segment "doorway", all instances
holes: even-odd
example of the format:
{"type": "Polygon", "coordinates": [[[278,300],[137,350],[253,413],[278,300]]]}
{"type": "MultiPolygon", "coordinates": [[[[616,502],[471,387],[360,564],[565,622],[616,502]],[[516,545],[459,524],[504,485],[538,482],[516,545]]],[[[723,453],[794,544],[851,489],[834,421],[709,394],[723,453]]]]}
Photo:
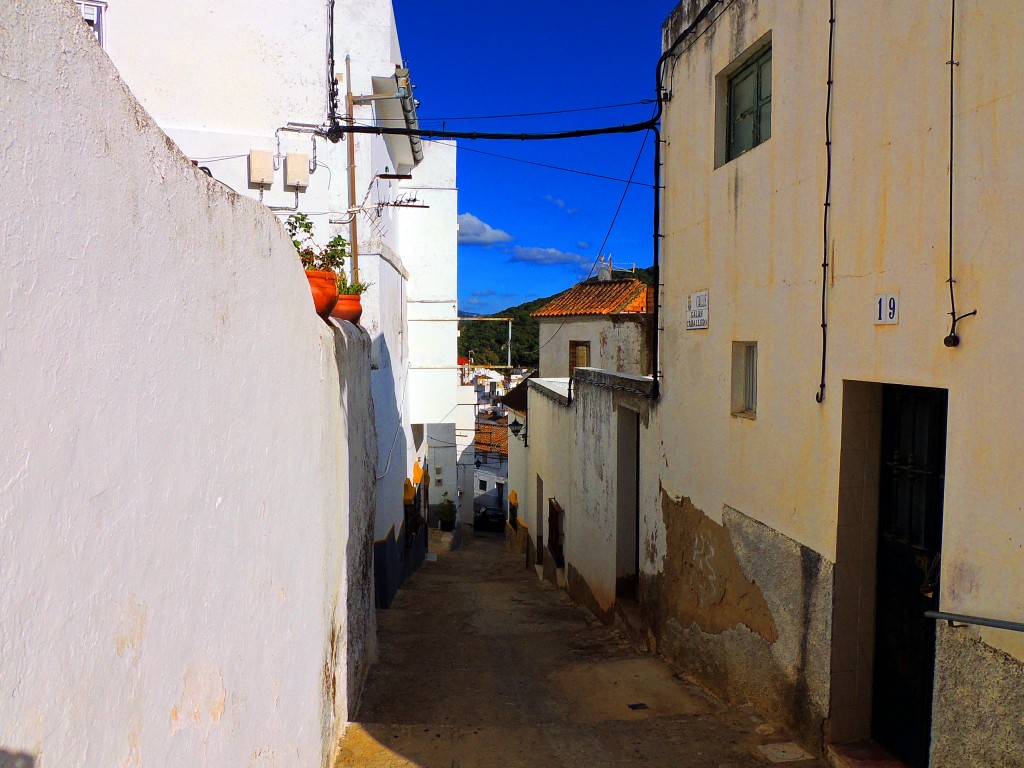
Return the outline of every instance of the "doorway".
{"type": "Polygon", "coordinates": [[[944,390],[888,385],[883,388],[877,563],[875,641],[871,729],[873,738],[913,767],[928,765],[935,656],[935,622],[924,617],[925,611],[937,609],[943,507],[948,393],[944,390]]]}

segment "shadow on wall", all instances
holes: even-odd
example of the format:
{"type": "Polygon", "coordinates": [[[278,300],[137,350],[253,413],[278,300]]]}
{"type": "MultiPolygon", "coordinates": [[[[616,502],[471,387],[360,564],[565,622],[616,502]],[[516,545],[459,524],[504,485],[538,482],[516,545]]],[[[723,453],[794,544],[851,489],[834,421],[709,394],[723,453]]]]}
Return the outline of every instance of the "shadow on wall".
{"type": "MultiPolygon", "coordinates": [[[[378,482],[402,488],[406,477],[406,460],[408,444],[405,432],[402,427],[403,410],[395,395],[396,381],[386,338],[382,334],[378,340],[380,347],[380,369],[372,372],[375,416],[377,424],[392,427],[386,434],[378,434],[378,466],[376,477],[378,482]]],[[[383,510],[385,515],[396,520],[382,539],[375,540],[373,562],[375,602],[377,608],[388,608],[403,581],[422,561],[426,551],[426,530],[408,530],[405,524],[402,502],[399,495],[398,508],[383,510]]]]}
{"type": "Polygon", "coordinates": [[[36,764],[35,758],[31,754],[20,752],[10,752],[4,749],[0,749],[0,768],[35,768],[36,764]]]}

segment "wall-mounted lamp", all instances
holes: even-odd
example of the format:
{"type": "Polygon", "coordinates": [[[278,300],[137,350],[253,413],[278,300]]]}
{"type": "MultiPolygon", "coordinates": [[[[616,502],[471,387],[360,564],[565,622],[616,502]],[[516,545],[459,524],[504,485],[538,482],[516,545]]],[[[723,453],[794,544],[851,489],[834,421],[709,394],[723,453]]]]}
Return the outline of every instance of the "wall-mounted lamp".
{"type": "Polygon", "coordinates": [[[528,445],[528,432],[526,428],[526,424],[519,422],[516,417],[512,422],[508,424],[508,427],[513,436],[517,438],[522,434],[524,445],[528,445]]]}

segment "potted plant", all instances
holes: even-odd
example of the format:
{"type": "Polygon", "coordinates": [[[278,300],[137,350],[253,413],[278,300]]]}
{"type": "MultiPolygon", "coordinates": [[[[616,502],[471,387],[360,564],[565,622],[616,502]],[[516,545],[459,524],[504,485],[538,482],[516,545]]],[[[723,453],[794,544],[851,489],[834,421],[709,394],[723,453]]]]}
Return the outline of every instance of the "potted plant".
{"type": "Polygon", "coordinates": [[[342,273],[347,253],[347,241],[340,235],[335,236],[323,248],[315,242],[312,234],[313,224],[306,214],[298,212],[289,216],[285,223],[286,228],[299,255],[307,276],[317,313],[326,320],[334,308],[338,294],[338,274],[342,273]]]}
{"type": "Polygon", "coordinates": [[[338,300],[330,316],[357,324],[362,314],[361,294],[365,292],[369,286],[359,282],[349,282],[346,272],[340,271],[337,278],[337,284],[338,300]]]}
{"type": "Polygon", "coordinates": [[[446,492],[442,494],[442,500],[439,506],[439,526],[442,531],[453,531],[456,518],[456,510],[455,503],[451,500],[446,492]]]}

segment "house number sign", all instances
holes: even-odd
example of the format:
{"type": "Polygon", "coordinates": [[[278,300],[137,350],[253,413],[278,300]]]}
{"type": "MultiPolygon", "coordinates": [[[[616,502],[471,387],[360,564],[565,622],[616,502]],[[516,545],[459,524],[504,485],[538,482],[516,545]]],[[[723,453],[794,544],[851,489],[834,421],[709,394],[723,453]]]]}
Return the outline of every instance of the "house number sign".
{"type": "Polygon", "coordinates": [[[875,296],[873,305],[874,325],[894,325],[899,323],[899,294],[884,294],[875,296]]]}
{"type": "Polygon", "coordinates": [[[687,311],[686,330],[705,329],[709,329],[709,318],[708,313],[709,307],[708,298],[708,289],[687,295],[687,311]]]}

